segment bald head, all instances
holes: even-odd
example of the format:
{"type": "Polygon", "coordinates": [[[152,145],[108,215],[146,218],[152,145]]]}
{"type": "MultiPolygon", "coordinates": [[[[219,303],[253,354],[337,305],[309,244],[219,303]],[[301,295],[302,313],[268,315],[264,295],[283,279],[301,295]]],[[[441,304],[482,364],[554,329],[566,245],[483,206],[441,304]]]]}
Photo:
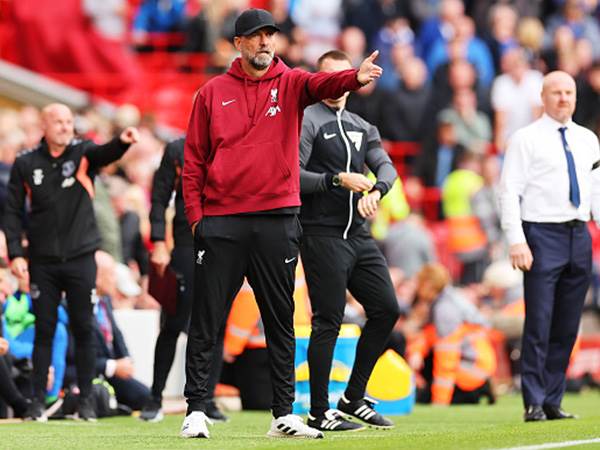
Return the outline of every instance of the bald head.
{"type": "Polygon", "coordinates": [[[562,123],[569,121],[572,116],[575,109],[576,101],[576,85],[574,80],[568,73],[561,71],[552,71],[544,77],[541,96],[546,114],[558,121],[562,123]]]}
{"type": "Polygon", "coordinates": [[[66,105],[58,103],[52,103],[43,108],[41,116],[42,127],[47,144],[52,152],[62,152],[74,136],[73,116],[71,111],[66,105]]]}

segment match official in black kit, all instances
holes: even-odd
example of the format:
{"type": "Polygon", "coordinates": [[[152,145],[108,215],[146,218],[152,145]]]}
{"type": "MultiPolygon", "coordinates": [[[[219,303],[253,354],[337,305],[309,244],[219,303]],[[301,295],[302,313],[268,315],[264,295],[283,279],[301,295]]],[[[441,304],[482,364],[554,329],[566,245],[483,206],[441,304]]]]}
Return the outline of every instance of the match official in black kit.
{"type": "Polygon", "coordinates": [[[12,272],[20,279],[30,278],[30,289],[35,317],[35,336],[33,356],[33,379],[34,397],[26,415],[30,420],[46,421],[44,402],[53,341],[57,318],[57,308],[63,293],[66,294],[71,329],[74,335],[78,383],[80,391],[79,414],[81,419],[94,421],[96,417],[90,397],[95,367],[93,302],[95,298],[96,265],[94,255],[100,243],[92,202],[94,196],[93,179],[99,168],[119,159],[132,143],[137,142],[139,135],[136,128],[126,128],[118,137],[103,145],[74,138],[73,112],[65,105],[56,103],[46,106],[42,112],[43,139],[37,147],[19,154],[11,170],[5,215],[5,229],[12,272]],[[28,265],[22,242],[24,213],[27,217],[28,265]]]}
{"type": "MultiPolygon", "coordinates": [[[[303,229],[301,252],[313,313],[308,356],[310,376],[311,404],[308,425],[323,431],[350,431],[364,428],[360,423],[348,421],[348,417],[375,428],[392,428],[393,423],[375,411],[373,402],[364,397],[367,382],[399,315],[399,309],[386,262],[369,232],[365,219],[376,214],[379,200],[389,191],[398,175],[389,157],[381,145],[381,139],[376,128],[358,116],[345,110],[347,93],[336,99],[327,99],[306,109],[303,121],[300,146],[300,177],[302,204],[300,218],[303,229]],[[347,389],[338,403],[337,410],[329,408],[328,386],[334,348],[342,321],[346,302],[346,288],[364,308],[368,319],[358,343],[355,361],[347,389]],[[378,178],[374,184],[364,174],[365,164],[378,178]]],[[[323,72],[334,72],[351,68],[350,60],[345,53],[335,50],[324,54],[318,61],[318,69],[323,72]]]]}

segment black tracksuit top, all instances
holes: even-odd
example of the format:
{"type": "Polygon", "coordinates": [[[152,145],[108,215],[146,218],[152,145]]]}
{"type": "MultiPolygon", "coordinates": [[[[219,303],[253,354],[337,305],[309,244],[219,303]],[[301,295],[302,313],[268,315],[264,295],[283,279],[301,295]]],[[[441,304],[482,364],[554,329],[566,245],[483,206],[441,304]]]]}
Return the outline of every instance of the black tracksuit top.
{"type": "Polygon", "coordinates": [[[332,180],[334,175],[341,172],[364,173],[365,165],[378,177],[374,188],[381,192],[382,197],[390,190],[398,175],[387,152],[382,148],[381,139],[377,128],[357,115],[344,109],[336,110],[321,102],[305,109],[300,142],[300,179],[302,204],[300,218],[305,235],[322,235],[346,238],[367,232],[364,218],[357,212],[357,206],[360,195],[341,187],[333,187],[332,180]]]}
{"type": "Polygon", "coordinates": [[[97,226],[93,207],[94,185],[94,178],[99,168],[119,159],[130,146],[115,138],[102,146],[86,140],[73,139],[58,158],[52,157],[44,139],[36,148],[19,153],[11,170],[5,215],[5,230],[10,258],[25,256],[21,243],[24,213],[27,207],[27,237],[29,242],[28,257],[37,262],[52,262],[65,261],[95,251],[99,246],[101,239],[97,226]]]}
{"type": "Polygon", "coordinates": [[[193,246],[193,237],[185,214],[181,178],[184,157],[184,138],[179,138],[169,143],[166,147],[159,167],[154,175],[153,182],[151,200],[152,207],[150,212],[151,236],[151,241],[164,241],[166,225],[165,211],[169,204],[173,191],[175,191],[175,215],[173,219],[173,234],[175,246],[193,246]]]}

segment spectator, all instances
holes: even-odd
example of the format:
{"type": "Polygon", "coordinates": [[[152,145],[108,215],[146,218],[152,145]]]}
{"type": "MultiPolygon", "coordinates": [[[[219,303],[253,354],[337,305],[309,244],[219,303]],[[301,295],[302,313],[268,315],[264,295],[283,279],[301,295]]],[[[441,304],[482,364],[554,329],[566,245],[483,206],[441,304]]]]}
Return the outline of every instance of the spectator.
{"type": "Polygon", "coordinates": [[[7,417],[5,409],[6,405],[10,406],[13,410],[15,417],[24,417],[29,406],[29,402],[20,392],[13,380],[12,359],[9,354],[10,346],[9,341],[3,337],[3,323],[1,311],[7,298],[12,292],[12,288],[9,279],[10,275],[7,262],[2,258],[0,261],[0,307],[0,346],[0,417],[4,418],[7,417]]]}
{"type": "Polygon", "coordinates": [[[382,105],[382,121],[381,128],[382,138],[394,141],[407,141],[418,142],[423,135],[425,115],[430,101],[431,88],[427,81],[427,70],[424,63],[418,58],[414,57],[404,61],[399,68],[399,72],[401,81],[398,87],[386,93],[386,100],[382,105]]]}
{"type": "MultiPolygon", "coordinates": [[[[433,92],[431,96],[431,100],[426,117],[436,117],[440,111],[450,106],[455,93],[459,90],[467,88],[472,90],[476,93],[478,109],[490,116],[491,109],[489,99],[489,90],[485,87],[478,83],[477,76],[474,66],[465,59],[460,57],[450,61],[445,71],[441,67],[434,76],[433,83],[433,92]]],[[[435,126],[435,121],[431,121],[430,124],[435,126]]]]}
{"type": "Polygon", "coordinates": [[[114,389],[116,397],[118,402],[127,406],[134,410],[140,410],[150,395],[149,388],[133,377],[135,369],[121,331],[114,318],[111,298],[109,294],[113,289],[114,275],[116,268],[115,262],[109,254],[99,251],[95,254],[98,267],[98,273],[96,290],[98,298],[97,304],[94,308],[96,349],[95,371],[97,376],[103,375],[114,389]]]}
{"type": "Polygon", "coordinates": [[[540,72],[530,69],[524,51],[519,48],[507,51],[502,59],[503,74],[498,76],[494,82],[491,93],[491,99],[494,110],[494,130],[496,151],[503,152],[507,140],[515,131],[531,122],[541,114],[542,108],[540,95],[543,77],[540,72]]]}
{"type": "Polygon", "coordinates": [[[353,67],[358,67],[366,55],[367,45],[366,39],[364,34],[360,28],[352,26],[344,28],[340,34],[339,39],[339,48],[349,56],[353,67]]]}
{"type": "Polygon", "coordinates": [[[507,51],[519,45],[516,36],[516,32],[518,17],[516,9],[511,4],[498,3],[491,7],[489,13],[489,19],[490,29],[484,33],[487,37],[486,42],[491,51],[495,72],[498,73],[501,71],[501,57],[507,51]]]}
{"type": "Polygon", "coordinates": [[[482,85],[488,87],[492,82],[494,75],[494,69],[492,57],[490,51],[484,42],[479,38],[475,36],[475,27],[472,19],[466,16],[457,19],[455,23],[455,33],[453,38],[449,41],[438,40],[432,47],[426,60],[429,72],[433,74],[439,66],[449,59],[449,47],[451,44],[464,46],[464,50],[467,60],[473,64],[477,71],[478,79],[482,85]]]}
{"type": "Polygon", "coordinates": [[[123,262],[127,265],[137,274],[145,277],[148,273],[149,255],[142,238],[139,215],[130,208],[127,193],[130,187],[126,181],[117,176],[112,176],[108,181],[108,189],[112,204],[119,222],[120,230],[121,252],[123,256],[123,262]]]}
{"type": "Polygon", "coordinates": [[[377,126],[382,126],[385,119],[383,115],[383,107],[388,98],[388,93],[382,89],[378,89],[375,81],[355,91],[351,92],[348,98],[346,108],[350,111],[360,116],[371,123],[377,126]]]}
{"type": "Polygon", "coordinates": [[[214,51],[216,34],[213,23],[211,22],[209,14],[207,10],[209,6],[210,0],[191,0],[195,1],[199,9],[195,14],[187,18],[184,28],[185,30],[185,44],[183,50],[187,52],[193,52],[210,53],[214,51]]]}
{"type": "Polygon", "coordinates": [[[585,39],[590,42],[594,51],[594,59],[600,58],[600,29],[598,23],[591,15],[586,3],[579,0],[565,0],[562,11],[549,17],[546,26],[545,48],[550,48],[553,36],[560,27],[565,26],[571,30],[574,36],[575,40],[585,39]]]}
{"type": "Polygon", "coordinates": [[[598,132],[600,125],[600,63],[595,63],[585,76],[578,84],[577,91],[577,108],[574,115],[574,120],[592,130],[598,132]]]}
{"type": "MultiPolygon", "coordinates": [[[[3,312],[3,326],[6,338],[10,345],[11,353],[16,359],[31,362],[33,354],[35,330],[34,321],[35,321],[34,310],[29,289],[29,281],[20,279],[18,289],[7,297],[2,308],[3,312]]],[[[58,320],[52,343],[52,356],[49,371],[49,380],[45,397],[45,405],[49,405],[58,399],[63,383],[66,365],[66,358],[68,343],[68,318],[67,313],[63,305],[58,305],[58,320]]],[[[29,380],[27,391],[31,396],[32,389],[31,380],[29,380]]]]}
{"type": "MultiPolygon", "coordinates": [[[[542,22],[536,17],[524,17],[519,22],[517,30],[517,36],[519,44],[525,52],[528,61],[532,69],[542,72],[547,72],[546,64],[542,58],[542,48],[544,36],[544,28],[542,22]]],[[[501,63],[498,72],[502,70],[501,63]]]]}
{"type": "Polygon", "coordinates": [[[487,243],[487,238],[472,207],[472,197],[483,187],[483,180],[481,174],[480,156],[466,151],[461,157],[457,164],[457,169],[450,174],[444,183],[442,193],[442,205],[444,214],[447,220],[448,228],[448,247],[463,264],[460,281],[462,285],[467,285],[480,282],[485,268],[489,263],[487,243]]]}
{"type": "Polygon", "coordinates": [[[452,124],[446,117],[441,116],[437,118],[437,126],[434,134],[426,136],[421,153],[418,158],[416,164],[415,173],[421,180],[425,186],[435,186],[441,188],[449,174],[456,169],[459,158],[466,149],[457,143],[455,130],[452,124]]]}
{"type": "Polygon", "coordinates": [[[401,16],[394,16],[386,19],[384,26],[378,32],[374,40],[374,48],[380,50],[379,63],[384,70],[382,77],[378,81],[378,86],[383,89],[394,90],[397,88],[399,79],[398,73],[395,69],[396,64],[401,64],[405,62],[394,57],[394,48],[397,46],[414,47],[415,36],[406,18],[401,16]]]}
{"type": "Polygon", "coordinates": [[[490,122],[486,115],[477,110],[477,101],[475,93],[470,89],[466,88],[455,91],[452,106],[440,112],[440,116],[443,122],[452,124],[455,134],[456,142],[461,145],[476,153],[483,154],[487,151],[487,145],[491,140],[492,135],[490,122]]]}
{"type": "Polygon", "coordinates": [[[421,26],[418,36],[418,46],[420,50],[422,58],[427,61],[434,45],[439,41],[446,43],[453,39],[456,34],[456,23],[460,18],[464,17],[464,5],[462,0],[441,0],[439,3],[439,15],[428,19],[421,26]]]}
{"type": "Polygon", "coordinates": [[[567,26],[564,25],[557,28],[553,36],[553,43],[552,47],[544,49],[542,56],[545,62],[548,71],[553,71],[558,69],[562,59],[570,57],[574,51],[576,42],[574,32],[567,26]]]}
{"type": "Polygon", "coordinates": [[[313,66],[320,55],[334,47],[340,31],[340,27],[342,10],[342,0],[295,0],[291,14],[293,21],[306,33],[307,41],[304,50],[304,59],[313,66]]]}
{"type": "Polygon", "coordinates": [[[343,22],[343,27],[357,27],[361,29],[367,40],[367,48],[377,48],[374,44],[374,40],[386,20],[392,17],[408,17],[411,11],[411,7],[403,0],[344,0],[343,5],[343,11],[344,15],[343,22]]]}
{"type": "Polygon", "coordinates": [[[482,164],[482,169],[483,187],[472,196],[471,204],[474,215],[478,217],[481,227],[486,235],[489,248],[490,259],[495,260],[507,256],[507,245],[504,234],[501,227],[499,207],[497,201],[497,192],[499,179],[500,167],[498,158],[494,155],[489,155],[484,158],[482,164]]]}
{"type": "Polygon", "coordinates": [[[411,278],[419,272],[425,264],[431,263],[435,261],[435,250],[431,236],[427,230],[422,216],[415,214],[411,214],[406,218],[393,224],[390,228],[386,237],[383,243],[383,251],[389,267],[402,270],[403,277],[407,278],[411,278]]]}

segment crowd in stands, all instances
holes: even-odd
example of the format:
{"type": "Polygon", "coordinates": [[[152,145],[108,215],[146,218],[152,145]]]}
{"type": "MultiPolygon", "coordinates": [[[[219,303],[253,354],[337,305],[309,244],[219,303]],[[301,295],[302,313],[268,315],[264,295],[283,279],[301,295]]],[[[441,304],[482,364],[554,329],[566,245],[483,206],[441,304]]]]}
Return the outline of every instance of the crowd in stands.
{"type": "MultiPolygon", "coordinates": [[[[280,28],[277,53],[288,65],[311,69],[322,52],[339,47],[358,63],[374,48],[380,51],[378,62],[385,70],[381,79],[350,95],[347,107],[377,126],[402,176],[382,204],[371,228],[386,256],[403,313],[388,346],[404,356],[419,376],[420,400],[437,403],[476,402],[480,397],[495,398],[488,382],[501,376],[509,388],[518,389],[519,342],[524,314],[520,274],[510,267],[495,198],[503,152],[510,135],[542,114],[540,95],[543,74],[556,69],[570,73],[577,81],[577,109],[573,120],[600,133],[600,6],[596,0],[500,1],[302,0],[82,0],[79,10],[101,36],[122,47],[120,66],[137,67],[137,56],[155,51],[156,37],[165,34],[170,52],[198,52],[208,55],[207,74],[222,72],[236,55],[232,45],[233,23],[239,12],[250,6],[270,8],[280,28]],[[475,365],[483,378],[475,383],[467,371],[475,365]],[[451,379],[455,390],[443,390],[442,379],[451,379]],[[439,341],[429,340],[431,327],[436,330],[439,341]],[[466,342],[474,349],[471,355],[463,352],[466,342]],[[435,208],[425,209],[430,200],[435,208]]],[[[159,304],[148,292],[150,190],[154,171],[158,168],[166,140],[151,112],[123,103],[109,119],[100,108],[93,105],[76,112],[76,134],[103,143],[128,126],[139,126],[141,138],[120,161],[105,168],[95,182],[95,210],[103,238],[102,251],[97,254],[98,268],[97,293],[98,349],[97,372],[111,384],[118,402],[138,410],[149,390],[133,378],[133,367],[111,311],[118,308],[159,309],[159,304]]],[[[16,283],[0,265],[4,330],[18,375],[14,380],[19,391],[27,396],[26,378],[33,322],[29,286],[16,283]]],[[[42,136],[39,110],[31,105],[16,109],[0,109],[0,224],[10,169],[19,151],[35,146],[42,136]]],[[[55,337],[56,355],[64,355],[52,366],[47,400],[54,400],[61,388],[73,389],[69,366],[67,324],[62,320],[55,337]]],[[[361,324],[365,314],[349,296],[345,320],[361,324]]],[[[21,397],[0,391],[0,397],[19,415],[23,409],[21,397]]],[[[600,312],[597,289],[591,289],[589,309],[600,312]]],[[[17,24],[27,16],[15,6],[14,16],[17,24]]],[[[0,259],[7,258],[6,243],[0,238],[0,259]]],[[[0,379],[6,356],[0,344],[0,379]]],[[[134,83],[137,69],[128,71],[134,83]]],[[[24,62],[35,70],[37,64],[24,62]]]]}

